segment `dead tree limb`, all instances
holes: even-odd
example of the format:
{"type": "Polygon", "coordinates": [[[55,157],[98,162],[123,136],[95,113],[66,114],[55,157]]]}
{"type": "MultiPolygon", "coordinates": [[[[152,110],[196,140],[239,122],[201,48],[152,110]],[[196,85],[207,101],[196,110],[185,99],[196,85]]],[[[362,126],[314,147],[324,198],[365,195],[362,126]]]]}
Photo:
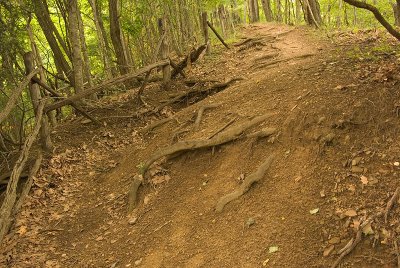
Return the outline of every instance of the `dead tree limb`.
{"type": "MultiPolygon", "coordinates": [[[[73,101],[72,103],[71,101],[71,106],[79,113],[83,116],[87,118],[97,125],[101,125],[101,124],[97,119],[93,117],[84,110],[80,105],[73,101]]],[[[55,91],[50,87],[46,84],[39,80],[38,78],[34,77],[33,76],[32,81],[36,83],[55,97],[59,99],[66,99],[62,95],[55,91]]]]}
{"type": "Polygon", "coordinates": [[[13,209],[15,205],[17,192],[17,188],[20,176],[23,171],[29,155],[29,152],[32,146],[38,135],[41,125],[44,107],[44,101],[40,101],[37,111],[36,116],[35,122],[35,126],[30,136],[26,140],[20,155],[13,169],[6,191],[6,195],[2,205],[0,209],[0,244],[9,229],[11,222],[11,218],[13,209]]]}
{"type": "Polygon", "coordinates": [[[359,8],[368,10],[368,11],[372,12],[375,17],[388,32],[398,40],[400,41],[400,32],[397,31],[382,15],[378,9],[374,6],[367,3],[356,0],[345,0],[343,1],[351,5],[359,8]]]}
{"type": "Polygon", "coordinates": [[[173,98],[164,102],[164,103],[158,106],[155,110],[157,112],[164,108],[165,107],[178,102],[185,98],[189,98],[190,96],[197,95],[201,95],[207,93],[216,93],[228,87],[232,84],[237,81],[243,80],[244,79],[240,77],[238,78],[233,78],[229,80],[226,82],[221,83],[217,83],[208,88],[203,88],[199,90],[197,89],[191,89],[185,92],[179,94],[173,98]]]}
{"type": "Polygon", "coordinates": [[[48,112],[55,109],[62,107],[66,105],[71,105],[71,103],[79,100],[85,97],[115,85],[120,84],[129,80],[134,79],[144,74],[150,70],[163,66],[170,64],[168,60],[163,60],[144,67],[140,69],[133,73],[129,73],[112,79],[106,81],[98,85],[88,89],[86,89],[82,92],[74,95],[63,100],[47,106],[44,112],[48,112]]]}
{"type": "Polygon", "coordinates": [[[230,49],[230,48],[223,39],[213,26],[208,20],[207,23],[207,24],[209,27],[214,33],[223,45],[228,49],[230,49]]]}
{"type": "Polygon", "coordinates": [[[143,181],[143,179],[142,175],[135,175],[129,191],[128,194],[128,213],[131,213],[136,206],[137,204],[137,194],[138,188],[142,185],[143,181]]]}
{"type": "Polygon", "coordinates": [[[387,204],[384,214],[385,223],[387,223],[389,213],[392,207],[396,204],[399,199],[400,189],[400,187],[396,187],[398,188],[395,191],[395,192],[387,204]]]}
{"type": "Polygon", "coordinates": [[[236,120],[236,118],[231,119],[228,123],[227,123],[217,130],[211,135],[207,138],[210,139],[211,139],[223,131],[228,127],[233,124],[236,120]]]}
{"type": "Polygon", "coordinates": [[[243,132],[249,128],[264,121],[275,114],[266,114],[268,115],[258,116],[251,120],[229,129],[224,132],[220,133],[211,139],[201,140],[194,140],[184,141],[178,142],[171,146],[164,148],[162,148],[154,153],[143,165],[141,171],[143,175],[145,175],[150,166],[156,161],[161,158],[170,155],[180,152],[185,151],[216,146],[238,139],[243,132]]]}
{"type": "Polygon", "coordinates": [[[191,52],[190,55],[187,56],[180,62],[178,63],[172,72],[171,77],[174,78],[187,66],[189,56],[190,56],[190,62],[192,63],[196,61],[204,50],[206,49],[206,45],[204,44],[199,47],[191,52]]]}
{"type": "MultiPolygon", "coordinates": [[[[142,95],[145,88],[148,82],[148,80],[152,70],[150,70],[146,72],[144,79],[140,88],[137,94],[137,97],[145,106],[146,104],[142,98],[142,95]]],[[[162,46],[166,33],[165,31],[164,31],[160,39],[152,59],[152,61],[151,63],[155,62],[162,46]]]]}
{"type": "Polygon", "coordinates": [[[39,69],[36,69],[27,75],[24,79],[13,92],[4,108],[0,113],[0,124],[7,118],[9,114],[15,106],[18,99],[22,92],[31,81],[32,78],[39,73],[39,69]]]}
{"type": "Polygon", "coordinates": [[[251,187],[253,184],[261,180],[265,175],[265,174],[271,165],[273,160],[276,154],[272,154],[260,165],[256,172],[255,172],[251,174],[247,177],[245,179],[238,189],[220,198],[216,205],[216,209],[215,207],[216,212],[222,212],[225,205],[245,194],[251,187]]]}
{"type": "Polygon", "coordinates": [[[42,153],[39,151],[34,164],[31,169],[27,180],[24,185],[23,189],[18,200],[15,205],[11,216],[15,217],[17,213],[18,213],[24,202],[29,193],[33,183],[34,178],[36,175],[41,165],[43,157],[42,153]]]}
{"type": "Polygon", "coordinates": [[[171,66],[174,70],[175,71],[179,73],[184,78],[186,78],[186,75],[182,69],[179,69],[177,65],[170,59],[170,64],[171,66]]]}
{"type": "Polygon", "coordinates": [[[194,129],[196,132],[199,128],[202,118],[203,114],[206,109],[216,108],[220,106],[220,104],[208,104],[199,108],[196,119],[194,125],[194,129]]]}

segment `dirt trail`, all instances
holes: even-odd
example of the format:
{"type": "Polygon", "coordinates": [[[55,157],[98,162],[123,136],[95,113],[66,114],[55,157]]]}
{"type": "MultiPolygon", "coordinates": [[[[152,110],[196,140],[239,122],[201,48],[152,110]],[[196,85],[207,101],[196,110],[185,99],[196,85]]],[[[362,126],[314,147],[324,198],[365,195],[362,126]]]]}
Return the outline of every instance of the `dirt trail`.
{"type": "MultiPolygon", "coordinates": [[[[129,94],[119,96],[118,105],[97,109],[96,113],[108,123],[100,130],[76,120],[61,127],[53,136],[66,143],[50,161],[36,183],[36,188],[20,216],[5,248],[0,262],[14,267],[328,267],[338,257],[334,253],[344,246],[354,234],[351,227],[358,218],[341,217],[339,212],[354,208],[359,216],[372,213],[376,207],[384,205],[388,198],[387,189],[395,189],[399,169],[391,165],[400,151],[398,121],[391,108],[383,110],[399,98],[399,91],[393,91],[391,84],[381,84],[381,93],[373,91],[377,84],[360,82],[356,76],[359,69],[331,45],[306,28],[268,24],[250,26],[242,31],[243,38],[230,51],[218,51],[194,66],[191,74],[198,79],[215,79],[221,81],[236,77],[245,78],[221,92],[187,107],[183,104],[164,109],[162,113],[165,117],[174,114],[178,122],[170,121],[143,137],[136,131],[146,123],[125,116],[132,113],[129,94]],[[157,149],[171,144],[177,127],[191,119],[197,110],[206,103],[217,103],[222,105],[205,112],[199,131],[191,130],[179,136],[180,140],[205,139],[234,118],[233,126],[259,115],[274,113],[272,117],[251,130],[255,131],[265,127],[276,127],[280,133],[269,139],[241,139],[215,148],[191,151],[164,162],[156,163],[151,173],[155,176],[139,190],[139,206],[130,217],[126,217],[128,188],[140,165],[157,149]],[[241,198],[228,204],[222,213],[215,213],[214,208],[219,198],[237,188],[241,176],[251,174],[274,151],[277,156],[266,176],[241,198]],[[375,178],[380,182],[372,186],[361,185],[359,175],[341,163],[361,156],[362,174],[371,179],[375,178]],[[324,258],[322,253],[333,246],[332,253],[324,258]],[[319,210],[315,215],[309,212],[315,209],[319,210]],[[278,252],[268,252],[276,247],[278,252]]],[[[345,259],[346,267],[395,267],[390,245],[380,244],[371,252],[372,238],[368,237],[356,251],[354,258],[345,259]]],[[[147,101],[154,106],[178,88],[173,85],[169,92],[155,93],[160,88],[153,86],[147,90],[147,101]]]]}

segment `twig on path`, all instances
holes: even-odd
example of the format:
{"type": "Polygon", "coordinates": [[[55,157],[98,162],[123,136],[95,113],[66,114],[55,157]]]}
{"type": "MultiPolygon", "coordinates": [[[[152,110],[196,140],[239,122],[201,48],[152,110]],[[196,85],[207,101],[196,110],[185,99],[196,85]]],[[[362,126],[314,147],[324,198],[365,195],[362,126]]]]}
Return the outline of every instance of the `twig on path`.
{"type": "Polygon", "coordinates": [[[236,118],[234,118],[231,120],[215,132],[209,137],[208,138],[208,139],[212,139],[213,138],[228,127],[229,126],[235,122],[236,120],[236,118]]]}
{"type": "Polygon", "coordinates": [[[156,228],[153,232],[156,232],[160,230],[167,225],[173,221],[171,220],[170,220],[166,222],[162,225],[156,228]]]}
{"type": "Polygon", "coordinates": [[[400,187],[396,187],[398,188],[395,191],[395,192],[387,204],[384,215],[385,221],[385,223],[387,223],[388,217],[388,215],[391,209],[398,200],[399,198],[400,191],[400,187]]]}
{"type": "Polygon", "coordinates": [[[359,229],[356,234],[355,238],[351,238],[351,240],[347,243],[345,247],[343,248],[338,252],[340,255],[335,262],[331,267],[331,268],[335,268],[339,265],[343,258],[349,254],[361,241],[362,239],[363,229],[367,224],[371,223],[374,218],[374,217],[364,221],[360,226],[359,229]]]}

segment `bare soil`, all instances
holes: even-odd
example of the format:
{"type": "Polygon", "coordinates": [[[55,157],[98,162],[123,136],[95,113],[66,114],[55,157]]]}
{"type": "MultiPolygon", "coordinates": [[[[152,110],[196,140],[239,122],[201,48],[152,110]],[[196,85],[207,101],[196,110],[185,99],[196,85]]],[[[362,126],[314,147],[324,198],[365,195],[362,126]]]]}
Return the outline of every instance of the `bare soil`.
{"type": "MultiPolygon", "coordinates": [[[[374,32],[336,34],[328,38],[321,33],[302,27],[293,27],[274,24],[257,24],[242,29],[242,38],[229,50],[216,48],[188,71],[191,78],[199,80],[214,79],[221,82],[240,77],[244,79],[215,94],[185,98],[182,102],[165,107],[159,113],[138,118],[134,114],[143,110],[136,102],[134,90],[107,99],[93,107],[92,114],[106,123],[100,129],[81,118],[70,119],[55,130],[53,136],[59,147],[43,168],[25,205],[0,251],[0,265],[4,267],[330,267],[339,256],[338,252],[354,237],[360,224],[369,217],[377,216],[364,232],[361,243],[341,263],[342,267],[397,267],[397,257],[394,245],[400,231],[398,202],[390,211],[388,223],[380,215],[399,184],[400,167],[399,70],[395,45],[386,35],[374,32]],[[207,139],[228,122],[235,120],[226,130],[258,116],[272,113],[274,115],[245,133],[251,133],[266,127],[277,127],[277,133],[268,138],[241,138],[220,146],[190,151],[158,161],[151,167],[139,191],[137,208],[128,216],[128,192],[134,176],[138,174],[143,163],[157,150],[181,140],[207,139]],[[274,152],[276,157],[266,175],[245,194],[227,205],[221,213],[214,211],[217,201],[240,186],[242,180],[252,173],[274,152]],[[198,131],[192,128],[198,108],[211,103],[221,104],[205,111],[198,131]],[[143,135],[138,131],[150,123],[171,116],[176,118],[143,135]]],[[[145,102],[154,107],[188,88],[179,80],[164,88],[152,83],[145,91],[145,102]]],[[[213,83],[205,83],[194,86],[207,87],[213,83]]]]}

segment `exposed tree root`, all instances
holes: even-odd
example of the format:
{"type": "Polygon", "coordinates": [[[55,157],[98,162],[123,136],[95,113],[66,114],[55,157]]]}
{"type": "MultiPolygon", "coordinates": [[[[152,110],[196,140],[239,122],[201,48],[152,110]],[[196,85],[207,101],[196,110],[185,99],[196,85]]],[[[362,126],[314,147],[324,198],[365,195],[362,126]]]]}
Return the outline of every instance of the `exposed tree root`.
{"type": "Polygon", "coordinates": [[[277,129],[275,128],[265,128],[261,130],[250,134],[246,135],[247,138],[265,138],[270,136],[276,133],[277,131],[277,129]]]}
{"type": "Polygon", "coordinates": [[[316,54],[305,54],[303,55],[302,55],[294,57],[282,59],[278,59],[273,61],[267,62],[266,63],[262,62],[258,63],[253,65],[252,68],[256,68],[256,69],[268,67],[276,64],[286,62],[297,59],[302,59],[314,56],[316,54]]]}
{"type": "Polygon", "coordinates": [[[197,140],[183,141],[175,143],[175,144],[165,148],[163,148],[155,152],[144,164],[141,171],[143,175],[145,175],[150,166],[156,161],[161,158],[178,152],[210,147],[223,144],[239,138],[242,133],[249,128],[253,126],[262,122],[275,114],[266,114],[268,115],[259,116],[249,121],[245,122],[226,131],[221,133],[210,139],[202,140],[197,140]]]}
{"type": "Polygon", "coordinates": [[[220,198],[216,205],[216,209],[215,207],[216,212],[222,212],[225,205],[245,194],[251,187],[254,183],[260,181],[265,175],[265,174],[271,165],[273,160],[276,154],[272,154],[260,165],[256,172],[255,172],[251,174],[247,177],[245,179],[238,189],[231,193],[224,196],[220,198]]]}
{"type": "Polygon", "coordinates": [[[385,223],[387,223],[388,217],[388,215],[391,209],[394,205],[399,200],[400,188],[400,187],[397,187],[396,191],[395,189],[395,192],[387,204],[384,214],[385,223]]]}
{"type": "Polygon", "coordinates": [[[138,188],[142,185],[143,181],[143,177],[140,175],[135,175],[133,179],[133,180],[132,184],[128,193],[128,213],[131,213],[135,208],[137,204],[137,196],[138,188]]]}
{"type": "Polygon", "coordinates": [[[362,239],[363,228],[368,224],[372,222],[373,218],[370,218],[365,221],[360,225],[359,229],[356,234],[355,238],[352,238],[347,244],[347,245],[338,252],[340,255],[335,262],[331,267],[331,268],[335,268],[339,265],[343,258],[349,254],[361,241],[362,239]]]}
{"type": "Polygon", "coordinates": [[[206,109],[216,108],[220,106],[220,104],[209,104],[202,106],[198,111],[198,112],[194,125],[194,129],[195,131],[198,130],[202,119],[203,114],[206,109]]]}
{"type": "Polygon", "coordinates": [[[220,133],[236,121],[236,118],[231,119],[228,123],[227,123],[220,128],[216,131],[210,136],[209,135],[208,139],[211,139],[220,133]]]}
{"type": "Polygon", "coordinates": [[[155,128],[156,128],[173,120],[177,121],[176,120],[174,117],[168,117],[170,118],[161,119],[163,120],[156,121],[152,123],[140,130],[140,133],[143,134],[147,133],[147,132],[151,131],[155,128]]]}
{"type": "Polygon", "coordinates": [[[217,83],[208,88],[204,88],[199,90],[197,89],[192,89],[182,93],[166,101],[165,102],[154,109],[157,112],[161,110],[165,107],[181,101],[183,99],[206,94],[206,95],[219,92],[220,91],[228,87],[232,84],[237,81],[243,80],[244,79],[240,77],[238,78],[233,78],[223,83],[217,83]]]}
{"type": "Polygon", "coordinates": [[[274,52],[276,53],[271,53],[263,55],[257,58],[256,57],[254,61],[257,63],[267,60],[274,58],[280,55],[279,54],[278,52],[274,52]]]}

